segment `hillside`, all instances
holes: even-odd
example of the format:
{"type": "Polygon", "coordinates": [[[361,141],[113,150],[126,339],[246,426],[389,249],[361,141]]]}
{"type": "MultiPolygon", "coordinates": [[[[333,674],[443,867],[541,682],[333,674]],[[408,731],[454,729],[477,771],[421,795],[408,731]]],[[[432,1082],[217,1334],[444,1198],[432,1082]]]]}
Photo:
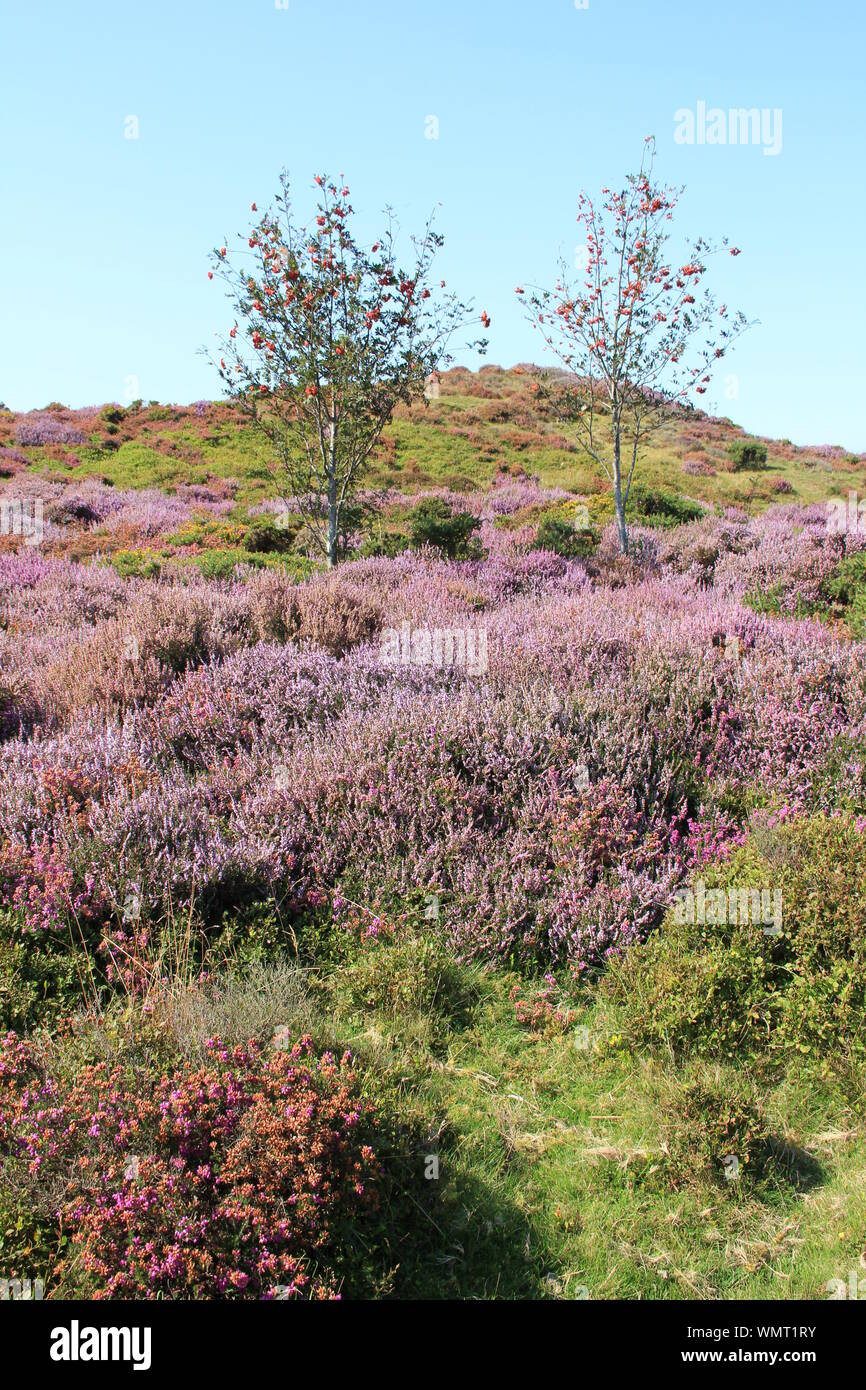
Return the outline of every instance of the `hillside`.
{"type": "Polygon", "coordinates": [[[557,425],[535,411],[526,372],[449,372],[437,400],[398,413],[379,450],[343,563],[322,574],[258,442],[224,404],[2,415],[3,498],[43,507],[42,534],[0,537],[0,1265],[9,1277],[44,1277],[47,1297],[252,1298],[825,1299],[860,1279],[866,1231],[866,695],[866,535],[830,527],[824,500],[864,487],[865,460],[768,441],[764,467],[733,468],[737,427],[696,414],[671,416],[648,459],[635,500],[630,557],[617,553],[606,492],[557,425]]]}
{"type": "MultiPolygon", "coordinates": [[[[126,408],[115,406],[73,411],[54,405],[22,417],[0,412],[0,476],[3,496],[43,496],[49,527],[43,551],[80,557],[121,553],[127,567],[194,561],[210,572],[252,555],[257,564],[274,548],[289,556],[298,574],[308,572],[305,541],[297,526],[284,525],[282,537],[267,535],[260,511],[280,495],[280,481],[264,444],[231,406],[217,402],[178,407],[137,402],[126,408]],[[146,495],[119,508],[117,493],[132,489],[146,495]],[[166,493],[172,500],[162,503],[152,489],[166,493]]],[[[359,522],[355,545],[371,534],[404,534],[413,499],[422,492],[443,489],[459,502],[505,484],[534,480],[550,494],[528,492],[525,508],[510,508],[511,524],[537,523],[564,494],[588,501],[594,521],[607,521],[611,512],[605,477],[532,394],[533,367],[486,367],[475,375],[458,367],[442,375],[438,398],[398,408],[377,449],[366,477],[368,512],[359,522]]],[[[716,507],[737,506],[752,515],[776,501],[811,503],[866,488],[866,457],[849,455],[835,445],[801,449],[787,442],[751,437],[727,420],[714,419],[698,411],[676,411],[654,435],[635,477],[640,489],[661,489],[673,496],[716,507]],[[730,450],[741,442],[766,445],[766,464],[738,468],[730,450]]],[[[639,489],[632,509],[636,520],[659,520],[658,515],[642,517],[639,489]]]]}

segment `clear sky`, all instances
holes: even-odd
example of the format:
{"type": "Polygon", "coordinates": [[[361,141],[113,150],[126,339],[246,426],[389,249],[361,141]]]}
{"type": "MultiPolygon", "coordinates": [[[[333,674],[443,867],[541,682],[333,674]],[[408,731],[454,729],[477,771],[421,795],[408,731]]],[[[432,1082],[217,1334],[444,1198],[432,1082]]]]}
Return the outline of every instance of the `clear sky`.
{"type": "Polygon", "coordinates": [[[0,399],[19,411],[57,400],[76,406],[139,396],[181,402],[219,395],[219,381],[198,351],[227,320],[223,289],[206,278],[209,250],[247,225],[251,200],[266,205],[285,164],[305,208],[315,172],[346,173],[356,210],[366,219],[390,202],[407,232],[419,226],[435,203],[446,240],[442,263],[449,284],[491,315],[489,362],[540,361],[542,346],[520,316],[514,285],[553,282],[557,255],[574,256],[578,191],[616,184],[639,163],[644,135],[658,138],[657,174],[687,188],[677,214],[683,232],[730,237],[744,254],[719,260],[715,286],[730,305],[761,321],[738,346],[704,403],[756,432],[866,451],[863,335],[866,318],[863,65],[866,22],[856,0],[729,0],[699,8],[688,0],[526,0],[289,0],[110,0],[18,0],[3,12],[0,101],[0,399]],[[706,108],[780,110],[782,121],[757,143],[707,143],[678,143],[676,112],[706,108]],[[764,153],[782,133],[779,153],[764,153]]]}

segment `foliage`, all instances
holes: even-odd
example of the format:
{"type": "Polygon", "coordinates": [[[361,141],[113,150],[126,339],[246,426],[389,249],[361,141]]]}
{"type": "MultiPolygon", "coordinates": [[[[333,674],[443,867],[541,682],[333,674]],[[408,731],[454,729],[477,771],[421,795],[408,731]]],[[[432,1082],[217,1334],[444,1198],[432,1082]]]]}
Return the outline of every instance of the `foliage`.
{"type": "Polygon", "coordinates": [[[430,545],[451,559],[463,559],[478,553],[478,543],[472,539],[480,526],[478,519],[468,512],[452,511],[445,500],[440,498],[423,499],[413,509],[411,516],[411,544],[415,549],[430,545]]]}
{"type": "Polygon", "coordinates": [[[670,1107],[667,1142],[669,1155],[668,1170],[675,1188],[706,1174],[718,1185],[750,1184],[761,1181],[772,1162],[769,1125],[762,1108],[743,1077],[729,1074],[693,1076],[676,1090],[670,1107]]]}
{"type": "Polygon", "coordinates": [[[247,240],[254,266],[234,264],[225,246],[214,252],[215,271],[226,282],[236,318],[220,349],[219,371],[227,393],[246,413],[273,446],[287,487],[330,566],[337,561],[344,511],[366,462],[396,406],[422,396],[427,378],[439,365],[448,365],[448,343],[469,312],[453,293],[446,296],[433,289],[432,266],[444,239],[429,223],[416,243],[413,264],[407,271],[398,265],[393,219],[389,213],[384,231],[368,252],[353,235],[349,189],[317,175],[319,195],[314,222],[308,229],[294,221],[288,177],[284,172],[274,210],[257,220],[247,240]]]}
{"type": "Polygon", "coordinates": [[[645,525],[669,528],[700,519],[704,515],[703,510],[699,504],[670,490],[649,488],[637,484],[632,487],[629,500],[634,519],[645,525]]]}
{"type": "Polygon", "coordinates": [[[369,1109],[359,1095],[350,1056],[314,1058],[308,1037],[268,1055],[254,1044],[230,1049],[211,1039],[207,1065],[183,1064],[169,1075],[134,1078],[103,1063],[87,1067],[73,1078],[52,1076],[14,1034],[6,1035],[0,1056],[0,1156],[13,1186],[35,1176],[43,1189],[64,1186],[63,1223],[76,1250],[55,1271],[59,1278],[79,1279],[99,1297],[332,1297],[338,1293],[341,1250],[350,1223],[374,1203],[378,1166],[365,1136],[369,1128],[369,1109]]]}
{"type": "Polygon", "coordinates": [[[611,976],[605,988],[624,1005],[630,1037],[637,1041],[662,1043],[680,1051],[727,1059],[758,1057],[776,1063],[797,1054],[841,1059],[852,1052],[862,1054],[866,1008],[866,915],[861,897],[854,889],[866,867],[864,824],[841,815],[832,819],[797,818],[755,827],[744,845],[705,875],[707,888],[733,892],[770,885],[781,892],[783,907],[781,935],[767,934],[759,920],[689,923],[670,915],[658,934],[628,956],[611,976]]]}
{"type": "Polygon", "coordinates": [[[579,530],[561,516],[544,517],[538,527],[535,544],[537,549],[548,550],[569,559],[585,556],[591,553],[596,538],[595,533],[588,528],[579,530]]]}
{"type": "Polygon", "coordinates": [[[735,441],[730,447],[730,455],[736,470],[762,468],[766,466],[767,458],[767,446],[759,441],[745,439],[735,441]]]}

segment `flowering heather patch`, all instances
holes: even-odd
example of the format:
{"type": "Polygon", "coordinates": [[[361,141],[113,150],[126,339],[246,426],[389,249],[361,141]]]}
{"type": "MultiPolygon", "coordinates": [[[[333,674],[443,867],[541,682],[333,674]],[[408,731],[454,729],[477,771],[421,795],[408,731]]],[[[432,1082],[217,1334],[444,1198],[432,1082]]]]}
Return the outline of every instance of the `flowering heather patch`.
{"type": "Polygon", "coordinates": [[[697,457],[683,459],[682,468],[683,472],[691,476],[701,476],[712,477],[716,475],[716,470],[708,459],[697,457]]]}
{"type": "Polygon", "coordinates": [[[735,561],[732,557],[718,568],[717,583],[740,594],[749,593],[772,594],[783,612],[794,613],[815,605],[820,597],[822,584],[838,566],[845,555],[863,550],[866,539],[857,530],[835,535],[829,523],[828,507],[823,504],[804,506],[786,504],[772,509],[750,524],[747,543],[735,561]]]}
{"type": "Polygon", "coordinates": [[[57,419],[55,415],[47,412],[37,412],[20,418],[15,427],[15,438],[19,445],[33,447],[62,444],[62,445],[86,443],[86,436],[77,426],[69,424],[57,419]]]}
{"type": "Polygon", "coordinates": [[[310,558],[305,502],[271,495],[286,483],[233,404],[0,412],[0,502],[44,510],[44,537],[32,548],[6,524],[0,559],[0,1275],[45,1277],[48,1298],[572,1297],[579,1277],[591,1296],[816,1296],[866,1238],[855,1194],[866,1146],[853,1124],[864,1086],[866,779],[866,555],[851,501],[866,485],[853,455],[755,439],[698,411],[674,411],[644,453],[630,504],[631,554],[622,556],[603,481],[532,386],[533,369],[442,372],[440,398],[397,406],[345,524],[348,558],[327,573],[310,558]],[[793,1171],[820,1132],[820,1189],[806,1207],[790,1182],[718,1187],[726,1158],[748,1159],[758,1090],[793,1171]],[[733,472],[732,446],[768,445],[764,473],[733,472]],[[641,1196],[622,1254],[623,1185],[641,1196]],[[675,907],[701,884],[701,912],[681,923],[675,907]],[[704,913],[704,894],[722,890],[724,913],[704,913]]]}
{"type": "Polygon", "coordinates": [[[0,477],[9,477],[28,464],[28,457],[19,449],[5,446],[0,448],[0,477]]]}
{"type": "Polygon", "coordinates": [[[43,1201],[53,1190],[62,1193],[59,1215],[74,1251],[55,1274],[85,1281],[85,1290],[100,1298],[327,1298],[339,1296],[338,1268],[341,1242],[349,1222],[358,1222],[375,1205],[379,1166],[366,1137],[373,1132],[370,1108],[360,1095],[350,1054],[315,1057],[308,1036],[269,1054],[255,1044],[230,1048],[212,1038],[205,1067],[185,1063],[166,1075],[138,1075],[102,1063],[81,1069],[73,1079],[53,1076],[32,1048],[11,1032],[0,1043],[0,1157],[7,1180],[36,1190],[43,1201]]]}
{"type": "Polygon", "coordinates": [[[434,892],[442,894],[441,928],[462,954],[592,969],[653,929],[681,878],[696,864],[727,856],[744,827],[721,803],[744,787],[758,787],[762,798],[821,808],[864,805],[865,650],[818,623],[758,614],[741,601],[752,580],[814,585],[844,540],[825,535],[822,509],[786,508],[752,523],[734,513],[658,534],[635,529],[635,554],[622,563],[607,538],[587,563],[539,551],[493,553],[486,559],[450,563],[422,554],[363,560],[299,587],[277,571],[231,581],[123,581],[108,569],[28,555],[0,558],[6,773],[0,799],[5,901],[24,931],[89,929],[110,975],[134,989],[168,906],[196,913],[209,930],[240,901],[276,898],[294,916],[323,906],[348,883],[352,899],[434,892]],[[412,628],[486,629],[488,670],[382,661],[381,630],[412,628]],[[63,786],[72,769],[87,784],[87,796],[45,794],[46,777],[63,786]],[[132,894],[142,906],[140,935],[123,922],[123,905],[132,894]]]}
{"type": "Polygon", "coordinates": [[[83,537],[93,537],[89,553],[110,552],[120,543],[126,546],[148,544],[168,537],[201,517],[217,518],[232,513],[234,506],[230,488],[198,486],[180,487],[176,495],[170,496],[155,488],[127,489],[112,488],[92,477],[61,478],[36,474],[24,474],[0,467],[0,502],[8,499],[28,503],[38,500],[44,508],[44,547],[53,554],[67,554],[70,546],[83,537]]]}
{"type": "Polygon", "coordinates": [[[226,503],[232,503],[238,488],[238,483],[236,479],[228,478],[214,478],[207,483],[179,484],[175,493],[176,497],[193,504],[212,504],[224,508],[226,503]]]}

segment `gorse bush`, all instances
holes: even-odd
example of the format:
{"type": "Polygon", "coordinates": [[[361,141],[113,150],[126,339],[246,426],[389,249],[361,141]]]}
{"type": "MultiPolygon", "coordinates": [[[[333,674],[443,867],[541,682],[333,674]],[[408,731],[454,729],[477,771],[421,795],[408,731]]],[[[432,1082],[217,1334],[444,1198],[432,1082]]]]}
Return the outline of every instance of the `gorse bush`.
{"type": "Polygon", "coordinates": [[[413,509],[411,516],[411,543],[414,548],[429,546],[439,550],[445,556],[452,559],[466,558],[471,555],[480,553],[480,544],[472,538],[480,526],[479,520],[469,512],[454,512],[443,498],[428,498],[418,503],[413,509]]]}
{"type": "Polygon", "coordinates": [[[766,445],[758,441],[750,440],[737,440],[730,446],[729,453],[735,471],[747,469],[760,469],[766,465],[768,455],[766,445]]]}
{"type": "Polygon", "coordinates": [[[589,528],[580,531],[562,517],[546,517],[539,523],[535,544],[538,549],[549,550],[568,559],[585,556],[591,553],[597,538],[589,528]]]}
{"type": "Polygon", "coordinates": [[[630,952],[605,981],[604,991],[623,1007],[626,1029],[633,1042],[669,1045],[678,1052],[732,1060],[748,1056],[779,1063],[794,1057],[837,1059],[866,1052],[866,901],[859,890],[866,868],[866,840],[863,823],[841,815],[835,818],[798,818],[768,827],[757,827],[728,860],[702,870],[707,892],[720,888],[726,895],[752,889],[780,890],[782,905],[781,935],[765,932],[762,921],[742,921],[740,911],[725,913],[727,920],[715,921],[716,908],[706,912],[709,921],[690,923],[671,913],[656,936],[630,952]]]}
{"type": "Polygon", "coordinates": [[[631,488],[628,505],[630,520],[646,525],[667,528],[697,520],[703,516],[703,508],[697,503],[677,493],[668,490],[635,484],[631,488]]]}
{"type": "Polygon", "coordinates": [[[349,1227],[374,1205],[379,1168],[367,1138],[371,1117],[354,1078],[350,1056],[314,1058],[309,1038],[267,1055],[255,1044],[230,1049],[211,1039],[207,1065],[183,1064],[167,1075],[130,1076],[129,1070],[100,1063],[82,1068],[73,1076],[53,1077],[30,1047],[10,1033],[0,1048],[0,1155],[7,1189],[28,1191],[41,1211],[62,1192],[61,1219],[74,1249],[54,1270],[62,1284],[99,1297],[153,1298],[332,1297],[338,1293],[349,1227]]]}

